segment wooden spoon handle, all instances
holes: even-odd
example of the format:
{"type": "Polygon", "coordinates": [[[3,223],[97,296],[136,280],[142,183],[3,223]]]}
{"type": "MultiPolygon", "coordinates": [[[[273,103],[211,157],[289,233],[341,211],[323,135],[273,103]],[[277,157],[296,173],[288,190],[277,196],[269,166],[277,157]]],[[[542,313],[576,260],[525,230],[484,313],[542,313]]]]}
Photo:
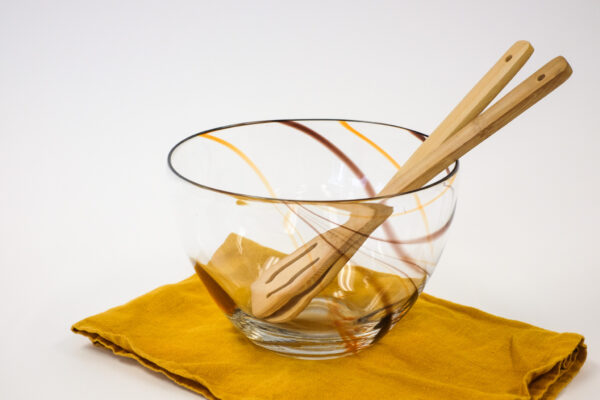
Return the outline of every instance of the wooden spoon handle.
{"type": "MultiPolygon", "coordinates": [[[[434,131],[424,143],[416,150],[392,179],[403,174],[402,169],[411,167],[420,162],[425,155],[432,151],[483,111],[522,67],[530,57],[534,50],[530,43],[526,41],[517,41],[508,49],[496,63],[469,92],[434,131]]],[[[389,195],[395,193],[390,181],[378,195],[389,195]]]]}
{"type": "Polygon", "coordinates": [[[520,84],[484,112],[472,120],[458,132],[453,135],[431,152],[425,155],[420,162],[409,168],[402,168],[400,172],[388,185],[392,189],[391,193],[407,192],[420,188],[462,156],[548,94],[568,79],[573,71],[565,58],[559,56],[549,62],[520,84]]]}

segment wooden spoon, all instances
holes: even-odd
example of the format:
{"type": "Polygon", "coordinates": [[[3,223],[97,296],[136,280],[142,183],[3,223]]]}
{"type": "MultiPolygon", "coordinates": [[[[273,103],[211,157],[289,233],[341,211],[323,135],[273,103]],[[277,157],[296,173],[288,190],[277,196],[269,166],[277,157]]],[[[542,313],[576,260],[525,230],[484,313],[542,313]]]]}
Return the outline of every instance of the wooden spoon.
{"type": "MultiPolygon", "coordinates": [[[[310,301],[317,294],[334,278],[343,266],[374,230],[386,220],[392,212],[392,208],[382,204],[354,204],[345,205],[346,210],[350,212],[350,218],[344,225],[326,232],[302,246],[270,268],[265,268],[252,286],[252,309],[255,316],[281,322],[288,320],[296,316],[310,301]],[[371,218],[358,217],[363,215],[371,218]],[[279,310],[276,316],[272,314],[279,310]]],[[[416,164],[423,155],[435,148],[482,111],[522,67],[533,52],[533,48],[528,41],[518,41],[510,47],[452,111],[406,163],[405,167],[416,164]]],[[[398,173],[378,195],[391,194],[393,182],[397,178],[398,173]]],[[[344,208],[343,204],[336,204],[335,208],[344,208]]]]}
{"type": "MultiPolygon", "coordinates": [[[[326,232],[313,239],[271,267],[263,271],[252,286],[252,311],[254,315],[272,322],[284,322],[292,319],[301,312],[316,295],[333,280],[339,271],[370,235],[391,213],[391,208],[382,204],[348,204],[350,211],[360,214],[369,209],[373,218],[350,219],[346,224],[326,232]]],[[[385,188],[392,193],[405,192],[418,189],[464,154],[550,92],[566,80],[571,73],[570,67],[564,58],[557,57],[539,70],[482,114],[471,121],[458,132],[441,143],[439,147],[425,154],[420,161],[402,169],[385,188]]]]}
{"type": "Polygon", "coordinates": [[[495,64],[430,135],[428,139],[413,153],[403,166],[381,191],[378,195],[383,196],[397,193],[393,185],[394,180],[401,174],[403,169],[408,168],[419,162],[425,154],[429,153],[482,112],[516,74],[530,57],[534,50],[530,43],[526,41],[517,41],[505,52],[495,64]]]}

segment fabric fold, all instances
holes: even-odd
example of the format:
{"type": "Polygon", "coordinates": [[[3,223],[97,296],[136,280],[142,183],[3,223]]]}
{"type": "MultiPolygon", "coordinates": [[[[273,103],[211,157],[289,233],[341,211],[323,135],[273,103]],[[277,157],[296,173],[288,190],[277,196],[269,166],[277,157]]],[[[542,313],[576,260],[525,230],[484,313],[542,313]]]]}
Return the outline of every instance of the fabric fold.
{"type": "Polygon", "coordinates": [[[523,323],[494,316],[473,308],[460,305],[425,294],[421,295],[409,313],[377,344],[355,355],[331,360],[307,361],[283,357],[254,345],[237,332],[211,298],[196,275],[179,283],[163,286],[125,304],[76,323],[72,328],[73,332],[86,336],[96,345],[112,350],[117,355],[132,358],[147,368],[162,373],[175,382],[210,399],[347,399],[366,398],[389,399],[553,399],[574,377],[586,360],[586,347],[583,336],[573,333],[556,333],[523,323]]]}

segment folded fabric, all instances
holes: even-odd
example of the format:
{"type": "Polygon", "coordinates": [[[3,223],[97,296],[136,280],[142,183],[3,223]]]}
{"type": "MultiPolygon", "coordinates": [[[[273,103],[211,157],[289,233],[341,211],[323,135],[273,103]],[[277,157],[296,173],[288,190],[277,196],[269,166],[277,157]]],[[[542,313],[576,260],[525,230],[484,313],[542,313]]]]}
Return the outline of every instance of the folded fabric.
{"type": "Polygon", "coordinates": [[[500,318],[475,309],[422,294],[410,312],[384,337],[372,347],[352,356],[329,360],[307,361],[284,357],[253,345],[234,328],[211,298],[197,276],[193,276],[179,283],[163,286],[126,304],[80,321],[72,327],[73,332],[85,335],[95,344],[112,350],[115,354],[135,359],[148,368],[163,374],[179,384],[212,399],[287,399],[461,399],[552,399],[568,384],[584,363],[586,356],[586,347],[582,336],[574,333],[556,333],[519,322],[500,318]]]}

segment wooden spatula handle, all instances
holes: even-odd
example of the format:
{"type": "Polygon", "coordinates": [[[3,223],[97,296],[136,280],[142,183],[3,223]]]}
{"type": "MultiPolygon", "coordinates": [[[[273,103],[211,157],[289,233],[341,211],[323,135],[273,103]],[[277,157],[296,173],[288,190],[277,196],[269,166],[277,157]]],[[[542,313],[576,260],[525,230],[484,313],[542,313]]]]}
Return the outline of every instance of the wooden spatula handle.
{"type": "MultiPolygon", "coordinates": [[[[412,167],[421,161],[425,155],[432,151],[483,111],[517,73],[530,57],[534,50],[530,43],[526,41],[517,41],[508,49],[496,63],[480,80],[430,135],[428,139],[414,152],[404,165],[402,169],[412,167]]],[[[394,193],[390,182],[380,191],[379,195],[389,195],[394,193]]],[[[398,176],[403,173],[401,168],[396,174],[398,176]]]]}
{"type": "Polygon", "coordinates": [[[571,76],[572,70],[565,58],[559,56],[549,62],[520,84],[489,108],[470,122],[440,145],[437,149],[425,155],[421,161],[410,168],[401,168],[401,173],[390,182],[392,193],[406,192],[420,188],[455,161],[548,94],[565,81],[571,76]]]}

